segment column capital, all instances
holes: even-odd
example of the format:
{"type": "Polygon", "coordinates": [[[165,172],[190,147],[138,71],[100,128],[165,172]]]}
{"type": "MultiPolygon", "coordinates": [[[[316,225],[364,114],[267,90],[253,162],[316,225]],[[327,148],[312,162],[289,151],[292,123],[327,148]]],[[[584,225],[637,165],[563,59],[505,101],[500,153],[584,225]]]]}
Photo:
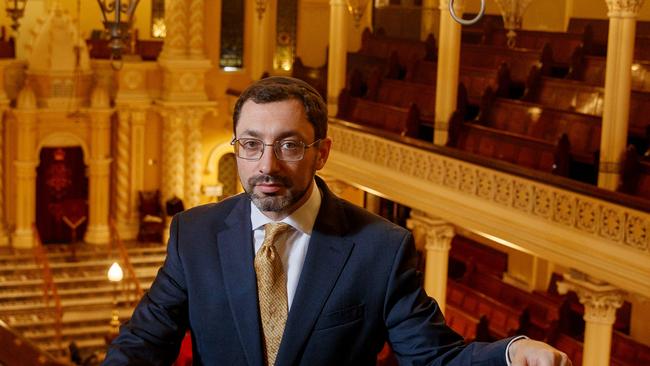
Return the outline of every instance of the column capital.
{"type": "Polygon", "coordinates": [[[558,290],[562,293],[569,291],[574,291],[578,296],[579,300],[585,307],[585,311],[584,318],[587,322],[611,325],[615,322],[616,311],[623,303],[623,297],[625,293],[621,290],[607,283],[591,278],[584,274],[572,271],[571,273],[564,274],[564,280],[558,283],[558,290]]]}
{"type": "Polygon", "coordinates": [[[608,8],[608,17],[629,18],[636,18],[638,15],[642,6],[643,6],[644,0],[605,0],[608,8]]]}
{"type": "Polygon", "coordinates": [[[455,234],[455,228],[449,223],[441,219],[432,217],[422,211],[412,210],[409,218],[407,221],[407,227],[412,230],[416,230],[423,231],[426,239],[425,249],[428,251],[448,251],[451,247],[451,241],[455,234]]]}

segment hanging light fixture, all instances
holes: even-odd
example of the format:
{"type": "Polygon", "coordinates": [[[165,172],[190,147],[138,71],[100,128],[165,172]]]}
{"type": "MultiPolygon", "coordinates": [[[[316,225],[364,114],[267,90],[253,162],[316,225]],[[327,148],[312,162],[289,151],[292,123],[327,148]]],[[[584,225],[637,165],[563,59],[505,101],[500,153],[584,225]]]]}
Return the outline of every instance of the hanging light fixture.
{"type": "Polygon", "coordinates": [[[6,3],[5,9],[8,17],[12,19],[12,23],[11,27],[16,34],[20,25],[18,21],[23,17],[26,4],[27,0],[5,0],[5,5],[6,3]]]}
{"type": "Polygon", "coordinates": [[[495,0],[500,7],[504,23],[504,27],[508,30],[507,37],[508,38],[507,43],[508,47],[513,48],[516,46],[516,34],[515,30],[522,28],[522,23],[523,15],[532,0],[495,0]]]}
{"type": "Polygon", "coordinates": [[[346,0],[347,8],[354,20],[355,28],[359,29],[360,22],[363,16],[368,4],[368,0],[346,0]]]}
{"type": "Polygon", "coordinates": [[[101,10],[104,21],[103,22],[105,29],[109,35],[110,39],[109,46],[111,50],[111,60],[120,60],[122,52],[126,45],[125,42],[129,36],[133,18],[139,0],[97,0],[101,10]]]}

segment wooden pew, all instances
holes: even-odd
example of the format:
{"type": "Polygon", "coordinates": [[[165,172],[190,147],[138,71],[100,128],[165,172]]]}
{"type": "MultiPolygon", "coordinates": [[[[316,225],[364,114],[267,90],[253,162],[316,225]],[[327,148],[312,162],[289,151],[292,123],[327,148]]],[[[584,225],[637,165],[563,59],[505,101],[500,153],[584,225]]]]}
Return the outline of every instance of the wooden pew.
{"type": "Polygon", "coordinates": [[[485,316],[477,317],[468,313],[460,308],[451,304],[446,304],[445,309],[445,323],[465,339],[465,343],[469,343],[475,341],[489,341],[489,324],[487,319],[485,316]]]}
{"type": "Polygon", "coordinates": [[[347,86],[352,96],[360,96],[365,95],[367,87],[367,80],[373,75],[378,75],[383,78],[398,79],[403,71],[399,67],[397,55],[394,51],[388,58],[384,58],[356,53],[347,53],[346,65],[347,79],[347,86]]]}
{"type": "Polygon", "coordinates": [[[531,67],[536,66],[540,68],[542,75],[549,75],[552,61],[552,50],[547,46],[540,50],[488,46],[484,45],[462,45],[460,60],[461,66],[470,66],[497,70],[504,62],[509,65],[511,79],[516,82],[524,82],[527,80],[531,67]]]}
{"type": "Polygon", "coordinates": [[[623,162],[623,166],[621,174],[621,183],[618,190],[621,192],[648,199],[650,199],[650,161],[641,160],[634,145],[630,145],[626,150],[623,162]]]}
{"type": "Polygon", "coordinates": [[[296,57],[293,64],[291,76],[305,81],[315,88],[320,93],[323,98],[327,98],[327,75],[328,69],[327,64],[319,67],[309,67],[304,65],[300,57],[296,57]]]}
{"type": "Polygon", "coordinates": [[[498,250],[481,244],[460,235],[455,235],[452,240],[449,255],[451,259],[464,263],[466,270],[474,269],[477,273],[487,274],[500,277],[507,270],[508,258],[507,254],[498,250]]]}
{"type": "Polygon", "coordinates": [[[447,288],[447,306],[452,306],[457,307],[466,312],[480,317],[485,316],[488,321],[488,327],[490,335],[493,339],[499,339],[518,334],[525,333],[528,317],[525,311],[518,310],[489,297],[471,288],[452,279],[448,279],[447,288]]]}
{"type": "Polygon", "coordinates": [[[567,354],[573,365],[582,365],[583,343],[563,333],[559,333],[551,344],[553,346],[563,352],[567,354]]]}
{"type": "MultiPolygon", "coordinates": [[[[576,47],[581,46],[588,55],[591,51],[593,32],[588,25],[581,32],[560,32],[521,30],[516,30],[516,47],[537,50],[541,50],[548,44],[552,51],[554,65],[569,66],[572,55],[576,47]]],[[[508,30],[501,28],[495,28],[489,33],[484,36],[484,44],[502,47],[507,47],[507,36],[508,30]]]]}
{"type": "MultiPolygon", "coordinates": [[[[464,65],[460,65],[459,80],[465,87],[467,91],[468,101],[470,105],[479,105],[482,94],[488,86],[495,90],[498,96],[505,97],[509,97],[510,81],[510,72],[507,63],[502,63],[496,69],[492,68],[484,68],[464,65]]],[[[409,65],[406,72],[405,81],[436,86],[437,63],[423,60],[419,60],[409,65]]]]}
{"type": "MultiPolygon", "coordinates": [[[[602,117],[604,105],[604,87],[589,85],[578,81],[545,77],[541,76],[536,70],[532,70],[522,100],[540,104],[544,106],[562,110],[571,111],[602,117]]],[[[630,134],[636,137],[643,137],[647,128],[650,124],[650,92],[631,91],[630,112],[628,129],[630,134]]]]}
{"type": "Polygon", "coordinates": [[[389,105],[405,108],[409,108],[413,102],[419,108],[421,119],[427,120],[432,124],[435,120],[435,108],[436,90],[435,85],[429,85],[413,83],[399,80],[379,78],[377,75],[372,75],[368,81],[368,89],[365,97],[370,100],[389,105]]]}
{"type": "Polygon", "coordinates": [[[527,335],[534,339],[545,341],[554,335],[557,331],[561,316],[562,310],[565,305],[565,301],[552,301],[550,298],[541,296],[537,294],[528,292],[504,282],[500,278],[475,271],[464,277],[464,282],[473,288],[501,302],[509,305],[515,308],[528,311],[530,321],[527,335]]]}
{"type": "Polygon", "coordinates": [[[13,37],[7,37],[5,27],[1,25],[0,30],[0,58],[15,58],[15,42],[13,37]]]}
{"type": "Polygon", "coordinates": [[[564,135],[559,139],[557,145],[544,140],[506,131],[462,121],[459,113],[455,113],[450,123],[448,146],[457,148],[477,155],[507,162],[528,168],[568,177],[570,161],[569,151],[570,147],[568,136],[564,135]]]}
{"type": "Polygon", "coordinates": [[[492,91],[487,89],[481,105],[481,112],[478,118],[478,123],[494,128],[547,141],[552,143],[558,140],[563,134],[567,135],[571,145],[571,152],[573,159],[585,164],[594,164],[595,153],[600,149],[601,119],[595,116],[549,108],[536,104],[518,100],[513,100],[495,97],[492,91]]]}
{"type": "MultiPolygon", "coordinates": [[[[587,56],[580,54],[574,56],[572,61],[571,70],[566,78],[582,81],[589,84],[599,86],[604,86],[606,69],[606,58],[598,56],[587,56]]],[[[632,90],[650,92],[650,61],[635,60],[632,66],[632,90]]]]}
{"type": "Polygon", "coordinates": [[[611,355],[612,361],[616,360],[613,364],[617,362],[623,365],[650,365],[650,347],[638,342],[629,336],[617,331],[614,331],[612,337],[612,342],[611,355]]]}
{"type": "Polygon", "coordinates": [[[350,96],[348,90],[344,88],[339,97],[337,118],[366,125],[366,126],[397,134],[416,138],[420,137],[420,123],[419,110],[415,104],[411,104],[409,108],[403,108],[384,104],[361,98],[350,96]]]}
{"type": "MultiPolygon", "coordinates": [[[[569,19],[568,32],[581,32],[588,26],[592,29],[593,37],[592,54],[602,56],[606,56],[608,37],[609,23],[609,19],[576,18],[569,19]]],[[[650,36],[650,21],[640,21],[636,20],[636,36],[642,38],[650,36]]],[[[636,45],[640,44],[637,40],[636,45]]]]}
{"type": "Polygon", "coordinates": [[[380,30],[374,34],[367,27],[362,34],[361,47],[358,52],[360,54],[382,58],[388,58],[393,52],[397,53],[399,65],[405,68],[411,60],[422,59],[432,61],[436,59],[436,47],[434,35],[430,34],[425,41],[414,40],[388,37],[380,30]]]}

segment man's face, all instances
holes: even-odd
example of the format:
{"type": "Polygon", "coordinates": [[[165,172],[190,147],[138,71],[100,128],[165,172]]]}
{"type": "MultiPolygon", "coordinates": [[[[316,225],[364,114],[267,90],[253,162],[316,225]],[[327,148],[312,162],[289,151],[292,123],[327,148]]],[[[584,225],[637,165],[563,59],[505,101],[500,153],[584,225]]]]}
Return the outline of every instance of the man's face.
{"type": "MultiPolygon", "coordinates": [[[[286,161],[278,160],[271,146],[266,146],[260,160],[253,161],[237,158],[238,173],[243,187],[254,203],[265,215],[275,220],[281,220],[303,204],[308,198],[311,191],[311,186],[315,172],[323,167],[327,159],[331,143],[330,139],[325,139],[305,149],[304,158],[298,161],[286,161]]],[[[258,104],[249,99],[243,104],[236,129],[236,139],[255,138],[272,145],[275,141],[301,141],[307,146],[315,141],[315,132],[313,126],[307,119],[302,102],[293,99],[283,101],[258,104]]]]}

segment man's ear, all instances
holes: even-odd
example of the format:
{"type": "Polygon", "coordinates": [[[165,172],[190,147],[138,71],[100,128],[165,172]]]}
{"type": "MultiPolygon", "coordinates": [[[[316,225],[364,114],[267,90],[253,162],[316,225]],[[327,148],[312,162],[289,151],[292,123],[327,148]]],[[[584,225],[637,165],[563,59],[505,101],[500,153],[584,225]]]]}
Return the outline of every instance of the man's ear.
{"type": "Polygon", "coordinates": [[[323,168],[329,156],[330,148],[331,150],[332,140],[329,138],[323,138],[318,145],[318,154],[316,162],[316,170],[319,170],[323,168]]]}

